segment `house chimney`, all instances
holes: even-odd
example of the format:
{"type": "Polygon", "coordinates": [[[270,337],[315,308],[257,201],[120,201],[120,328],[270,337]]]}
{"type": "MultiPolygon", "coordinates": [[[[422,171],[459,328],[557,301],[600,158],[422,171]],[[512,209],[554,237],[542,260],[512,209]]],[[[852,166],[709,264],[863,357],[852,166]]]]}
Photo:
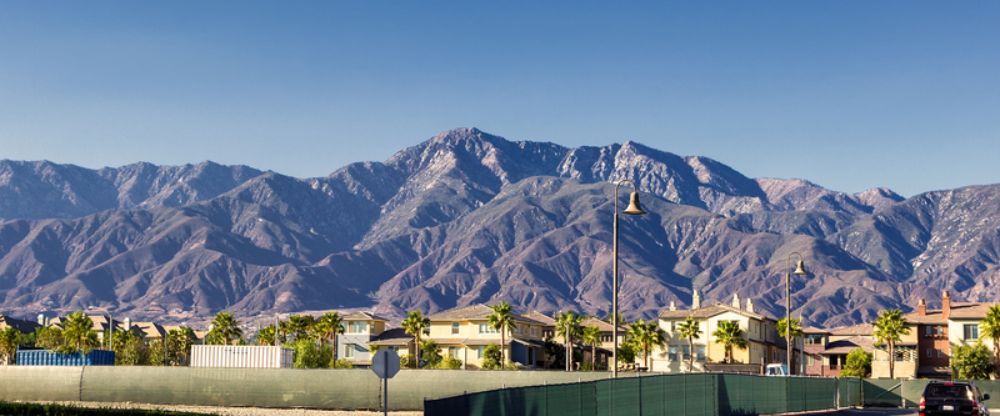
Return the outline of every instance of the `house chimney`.
{"type": "Polygon", "coordinates": [[[701,301],[699,292],[695,289],[693,292],[691,310],[700,309],[700,303],[701,301]]]}
{"type": "Polygon", "coordinates": [[[926,303],[924,298],[921,298],[919,301],[917,310],[917,314],[920,316],[926,316],[926,303]]]}
{"type": "Polygon", "coordinates": [[[752,299],[747,299],[746,306],[746,310],[751,313],[754,313],[754,305],[752,299]]]}
{"type": "Polygon", "coordinates": [[[731,306],[738,309],[742,309],[740,299],[737,293],[734,293],[733,299],[731,303],[731,306]]]}
{"type": "Polygon", "coordinates": [[[676,305],[674,301],[670,301],[669,306],[669,310],[672,311],[676,311],[676,305]]]}
{"type": "Polygon", "coordinates": [[[951,310],[951,299],[947,291],[944,291],[942,297],[942,317],[947,320],[950,316],[951,310]]]}
{"type": "Polygon", "coordinates": [[[126,331],[129,331],[131,328],[131,319],[127,317],[127,318],[124,319],[124,327],[126,331]]]}

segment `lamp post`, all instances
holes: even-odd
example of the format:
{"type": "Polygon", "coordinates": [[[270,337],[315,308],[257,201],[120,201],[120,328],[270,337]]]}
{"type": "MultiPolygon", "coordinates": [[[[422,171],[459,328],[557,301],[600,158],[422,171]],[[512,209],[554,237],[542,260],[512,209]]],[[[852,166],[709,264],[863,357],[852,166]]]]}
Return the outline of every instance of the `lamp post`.
{"type": "Polygon", "coordinates": [[[786,274],[785,278],[786,294],[786,352],[786,369],[788,373],[785,375],[790,375],[792,371],[792,361],[793,353],[791,311],[790,288],[791,275],[804,276],[807,274],[805,270],[801,254],[797,252],[793,252],[788,256],[786,264],[786,274]],[[794,272],[791,269],[792,256],[797,256],[798,258],[794,272]]]}
{"type": "Polygon", "coordinates": [[[617,359],[618,345],[618,324],[619,320],[618,311],[618,296],[619,280],[618,267],[619,257],[618,253],[619,239],[619,213],[618,209],[619,189],[623,184],[628,183],[634,188],[630,196],[630,203],[623,213],[629,215],[643,215],[646,213],[640,206],[637,188],[634,182],[628,179],[624,179],[615,183],[614,202],[613,239],[613,288],[612,311],[613,339],[613,351],[612,358],[613,378],[617,378],[618,374],[618,363],[617,359]]]}

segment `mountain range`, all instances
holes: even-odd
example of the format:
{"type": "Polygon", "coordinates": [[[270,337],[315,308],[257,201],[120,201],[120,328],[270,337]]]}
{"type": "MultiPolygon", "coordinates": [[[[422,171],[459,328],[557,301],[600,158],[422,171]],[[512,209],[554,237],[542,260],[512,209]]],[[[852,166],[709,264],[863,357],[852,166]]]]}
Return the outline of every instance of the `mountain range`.
{"type": "MultiPolygon", "coordinates": [[[[611,295],[611,253],[614,183],[627,178],[636,182],[647,216],[621,218],[621,309],[627,318],[652,317],[671,303],[688,306],[696,289],[705,300],[727,302],[736,294],[772,316],[784,316],[784,275],[793,252],[802,254],[810,274],[792,279],[793,315],[802,315],[808,324],[833,326],[867,321],[884,308],[911,309],[921,297],[933,306],[944,289],[960,300],[994,301],[1000,291],[1000,184],[928,192],[905,198],[884,187],[848,195],[799,179],[750,178],[718,161],[698,156],[680,156],[629,141],[606,146],[569,148],[551,143],[507,140],[470,127],[447,131],[380,162],[351,163],[325,177],[301,179],[245,166],[225,166],[210,162],[180,166],[158,166],[146,163],[96,170],[44,161],[0,161],[0,310],[20,315],[91,308],[183,322],[227,309],[244,316],[308,310],[367,309],[396,318],[411,309],[433,312],[458,306],[506,300],[522,310],[554,311],[572,309],[599,316],[608,314],[611,295]]],[[[622,204],[631,188],[623,187],[622,204]]]]}

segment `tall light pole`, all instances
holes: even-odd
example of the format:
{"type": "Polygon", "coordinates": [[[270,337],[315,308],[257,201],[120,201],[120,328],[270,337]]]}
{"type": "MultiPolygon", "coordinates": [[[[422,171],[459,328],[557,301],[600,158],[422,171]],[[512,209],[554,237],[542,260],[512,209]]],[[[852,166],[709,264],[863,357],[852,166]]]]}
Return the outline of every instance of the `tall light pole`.
{"type": "Polygon", "coordinates": [[[807,274],[805,270],[801,254],[797,252],[793,252],[788,256],[786,264],[786,274],[785,278],[786,294],[786,344],[786,367],[787,375],[791,374],[793,368],[792,363],[793,352],[792,335],[791,298],[790,300],[790,287],[791,275],[804,276],[807,274]],[[791,270],[791,260],[793,256],[797,256],[798,258],[794,272],[791,270]]]}
{"type": "Polygon", "coordinates": [[[613,239],[613,298],[612,310],[613,340],[613,353],[612,358],[613,378],[617,378],[618,374],[618,363],[617,359],[618,345],[618,296],[619,280],[618,267],[619,257],[618,253],[619,239],[619,213],[618,209],[619,189],[621,185],[627,183],[633,186],[633,190],[630,196],[630,203],[623,213],[629,215],[644,215],[646,212],[641,209],[636,184],[628,179],[624,179],[615,183],[614,202],[613,239]]]}

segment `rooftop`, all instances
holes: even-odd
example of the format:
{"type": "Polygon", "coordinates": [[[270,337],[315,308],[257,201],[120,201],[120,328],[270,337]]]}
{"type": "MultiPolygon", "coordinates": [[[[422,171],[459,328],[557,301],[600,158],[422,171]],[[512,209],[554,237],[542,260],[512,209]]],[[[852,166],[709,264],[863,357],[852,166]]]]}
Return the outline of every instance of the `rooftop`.
{"type": "MultiPolygon", "coordinates": [[[[456,308],[439,312],[428,316],[428,319],[432,321],[448,321],[471,320],[486,320],[493,312],[492,308],[486,305],[480,304],[476,304],[468,306],[456,308]]],[[[514,321],[544,325],[544,323],[522,315],[517,314],[513,314],[514,321]]]]}
{"type": "Polygon", "coordinates": [[[696,309],[688,310],[668,310],[664,311],[660,314],[660,318],[675,319],[682,319],[691,316],[697,319],[707,319],[726,312],[734,312],[752,318],[762,320],[769,320],[774,321],[774,319],[758,313],[720,303],[715,305],[707,306],[696,309]]]}

